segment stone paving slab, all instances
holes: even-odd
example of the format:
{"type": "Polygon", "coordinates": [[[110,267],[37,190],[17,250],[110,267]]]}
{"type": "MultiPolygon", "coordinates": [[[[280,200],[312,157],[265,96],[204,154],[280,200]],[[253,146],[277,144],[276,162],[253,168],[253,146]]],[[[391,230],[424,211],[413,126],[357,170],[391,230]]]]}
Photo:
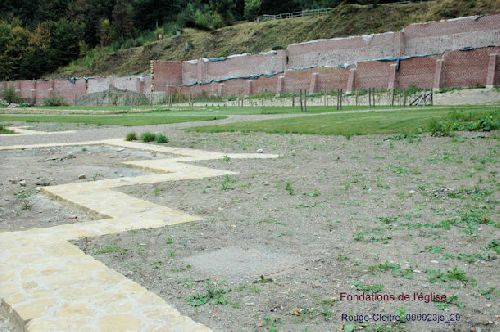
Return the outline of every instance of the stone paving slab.
{"type": "Polygon", "coordinates": [[[30,331],[209,331],[209,328],[184,316],[153,293],[89,256],[68,241],[84,237],[98,236],[136,229],[164,227],[170,225],[198,220],[201,218],[130,196],[112,189],[129,185],[211,177],[238,173],[187,164],[183,162],[220,159],[227,155],[231,158],[274,158],[278,155],[260,154],[230,154],[121,141],[113,140],[67,143],[38,144],[26,146],[10,146],[0,147],[3,150],[78,145],[103,144],[136,149],[172,153],[181,157],[157,160],[125,162],[130,166],[143,168],[154,173],[142,176],[77,183],[73,183],[44,187],[44,191],[52,197],[96,213],[101,219],[83,223],[58,225],[50,228],[35,228],[24,231],[0,233],[0,309],[9,314],[9,318],[23,330],[30,331]]]}
{"type": "Polygon", "coordinates": [[[46,135],[63,134],[74,133],[75,131],[73,130],[48,132],[35,130],[31,129],[26,129],[30,127],[28,126],[8,126],[10,127],[6,127],[6,129],[13,130],[15,134],[0,134],[0,137],[8,137],[13,135],[17,136],[22,135],[40,135],[42,134],[46,135]]]}

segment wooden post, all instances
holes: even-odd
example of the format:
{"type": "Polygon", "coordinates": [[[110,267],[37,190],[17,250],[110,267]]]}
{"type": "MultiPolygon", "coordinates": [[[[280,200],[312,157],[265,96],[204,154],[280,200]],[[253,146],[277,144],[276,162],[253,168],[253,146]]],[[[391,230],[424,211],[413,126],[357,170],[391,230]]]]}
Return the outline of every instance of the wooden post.
{"type": "Polygon", "coordinates": [[[300,89],[299,92],[300,108],[301,112],[303,112],[303,106],[302,93],[302,89],[300,89]]]}
{"type": "Polygon", "coordinates": [[[292,94],[292,107],[295,107],[295,94],[292,94]]]}
{"type": "Polygon", "coordinates": [[[307,112],[307,90],[304,90],[304,112],[307,112]]]}
{"type": "Polygon", "coordinates": [[[342,101],[343,93],[343,89],[340,89],[339,93],[340,91],[339,103],[340,101],[340,109],[342,109],[342,101]]]}

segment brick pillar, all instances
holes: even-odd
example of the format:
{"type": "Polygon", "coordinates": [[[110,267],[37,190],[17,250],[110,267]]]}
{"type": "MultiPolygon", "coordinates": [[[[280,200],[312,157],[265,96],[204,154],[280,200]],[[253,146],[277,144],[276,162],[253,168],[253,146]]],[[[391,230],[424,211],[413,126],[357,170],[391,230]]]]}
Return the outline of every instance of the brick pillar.
{"type": "Polygon", "coordinates": [[[443,85],[444,80],[443,69],[444,59],[437,59],[436,61],[436,65],[434,77],[434,84],[433,89],[435,90],[439,90],[443,85]]]}
{"type": "Polygon", "coordinates": [[[252,80],[247,80],[246,94],[249,96],[253,94],[254,81],[252,80]]]}
{"type": "Polygon", "coordinates": [[[224,94],[224,83],[220,83],[219,85],[218,83],[218,96],[223,96],[224,94]]]}
{"type": "Polygon", "coordinates": [[[284,92],[285,84],[285,76],[278,76],[277,85],[276,94],[280,95],[281,94],[284,92]]]}
{"type": "Polygon", "coordinates": [[[209,62],[205,62],[203,58],[201,58],[198,60],[197,69],[197,81],[200,82],[205,82],[206,80],[206,75],[208,67],[209,62]]]}
{"type": "Polygon", "coordinates": [[[497,71],[499,71],[499,69],[497,63],[500,57],[500,55],[496,53],[494,54],[490,54],[489,57],[488,69],[486,83],[486,87],[489,88],[494,88],[496,85],[498,75],[497,71]]]}
{"type": "Polygon", "coordinates": [[[397,65],[396,63],[390,65],[389,73],[388,86],[388,90],[394,90],[397,86],[397,81],[396,83],[397,77],[397,65]]]}
{"type": "Polygon", "coordinates": [[[355,87],[355,78],[356,68],[351,68],[349,74],[349,76],[346,89],[346,93],[351,93],[354,91],[355,87]]]}
{"type": "Polygon", "coordinates": [[[54,92],[55,85],[55,81],[53,80],[51,80],[50,83],[50,88],[47,90],[49,91],[49,95],[52,95],[54,92]]]}
{"type": "Polygon", "coordinates": [[[17,80],[15,82],[15,89],[18,94],[21,94],[21,81],[17,80]]]}
{"type": "Polygon", "coordinates": [[[400,32],[396,32],[394,36],[394,43],[393,48],[394,46],[394,52],[396,57],[401,57],[405,52],[405,36],[403,31],[398,31],[400,32]]]}
{"type": "Polygon", "coordinates": [[[310,83],[309,89],[309,93],[312,93],[310,94],[317,92],[318,88],[318,73],[312,73],[310,83]]]}
{"type": "Polygon", "coordinates": [[[35,104],[36,104],[37,100],[36,101],[37,94],[37,90],[36,92],[37,86],[37,81],[35,80],[33,80],[32,86],[33,88],[31,90],[31,95],[32,103],[35,104]]]}

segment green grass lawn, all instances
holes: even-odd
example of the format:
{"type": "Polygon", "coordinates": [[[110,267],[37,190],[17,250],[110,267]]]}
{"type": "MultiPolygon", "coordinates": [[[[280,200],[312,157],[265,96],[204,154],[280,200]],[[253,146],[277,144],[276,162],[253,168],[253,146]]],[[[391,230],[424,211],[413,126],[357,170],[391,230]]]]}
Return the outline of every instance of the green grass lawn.
{"type": "Polygon", "coordinates": [[[115,125],[132,126],[147,125],[168,124],[184,122],[203,121],[210,121],[224,119],[224,116],[204,115],[199,115],[191,116],[185,115],[181,116],[175,115],[167,115],[161,116],[154,114],[131,114],[109,115],[97,115],[93,114],[85,115],[33,115],[17,114],[15,115],[0,115],[0,121],[14,121],[37,122],[71,123],[102,125],[115,125]]]}
{"type": "Polygon", "coordinates": [[[500,106],[494,107],[469,106],[464,107],[426,108],[392,111],[355,112],[280,119],[248,122],[240,122],[223,125],[213,125],[190,128],[186,130],[211,133],[236,131],[245,132],[287,133],[306,134],[335,135],[350,136],[354,135],[408,132],[414,132],[418,130],[429,131],[431,122],[445,118],[451,113],[471,113],[479,116],[491,113],[500,114],[500,106]]]}

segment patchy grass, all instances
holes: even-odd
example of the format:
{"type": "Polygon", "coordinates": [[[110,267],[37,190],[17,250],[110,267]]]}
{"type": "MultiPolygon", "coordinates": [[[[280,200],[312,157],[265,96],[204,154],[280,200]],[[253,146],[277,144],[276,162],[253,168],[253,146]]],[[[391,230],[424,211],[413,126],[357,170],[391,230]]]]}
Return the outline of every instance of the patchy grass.
{"type": "Polygon", "coordinates": [[[465,108],[461,107],[430,108],[415,110],[381,111],[343,113],[324,115],[246,122],[240,122],[223,125],[216,125],[197,127],[186,129],[190,131],[213,133],[224,132],[260,132],[286,134],[288,133],[301,134],[342,135],[349,137],[354,135],[398,133],[403,132],[428,132],[432,130],[431,124],[439,120],[445,120],[451,117],[458,119],[466,119],[479,118],[493,114],[496,120],[500,115],[500,107],[496,108],[478,107],[474,106],[465,108]],[[461,117],[456,114],[468,114],[461,117]]]}
{"type": "Polygon", "coordinates": [[[71,123],[78,123],[92,125],[116,125],[131,126],[148,125],[167,124],[197,121],[210,121],[224,119],[224,116],[172,116],[168,115],[162,116],[156,116],[152,114],[128,115],[130,114],[110,115],[96,115],[94,114],[84,115],[26,115],[0,115],[0,121],[14,121],[37,122],[71,123]]]}
{"type": "Polygon", "coordinates": [[[4,125],[0,125],[0,134],[14,134],[15,132],[13,130],[7,129],[4,125]]]}

